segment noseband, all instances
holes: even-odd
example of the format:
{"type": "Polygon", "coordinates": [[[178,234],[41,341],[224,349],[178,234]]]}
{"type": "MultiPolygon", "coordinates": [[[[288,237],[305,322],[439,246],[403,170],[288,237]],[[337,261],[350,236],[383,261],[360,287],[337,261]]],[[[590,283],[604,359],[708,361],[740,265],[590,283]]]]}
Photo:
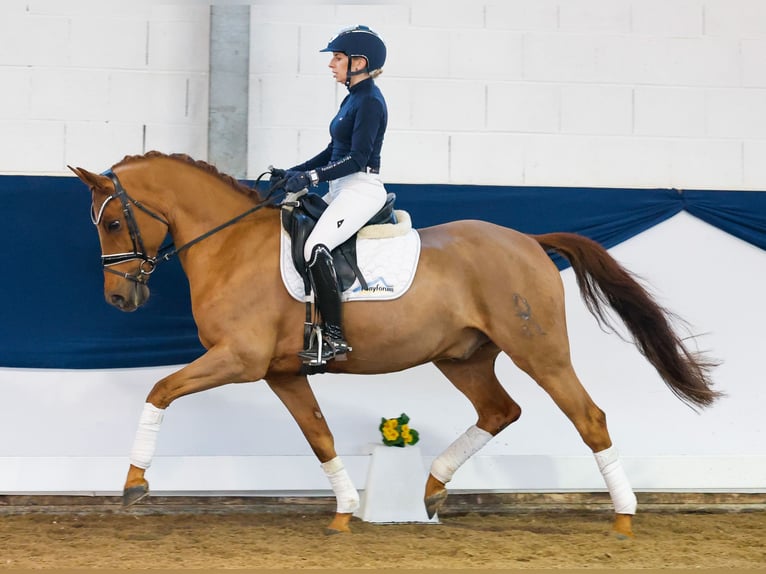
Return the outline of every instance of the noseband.
{"type": "MultiPolygon", "coordinates": [[[[101,221],[107,204],[114,199],[119,199],[132,243],[133,251],[129,252],[100,255],[104,271],[117,275],[133,282],[145,284],[160,262],[167,261],[184,250],[242,219],[263,207],[275,205],[270,200],[273,193],[280,186],[275,184],[270,188],[266,199],[239,215],[212,229],[178,248],[172,243],[160,248],[156,256],[151,256],[147,254],[134,213],[133,206],[165,225],[169,229],[170,225],[168,221],[133,198],[127,193],[115,173],[111,169],[102,173],[113,181],[115,192],[108,196],[97,212],[93,203],[91,207],[91,220],[94,225],[98,225],[101,221]],[[119,272],[110,267],[133,260],[141,260],[136,274],[119,272]]],[[[264,175],[270,172],[264,172],[255,180],[255,187],[264,175]]]]}

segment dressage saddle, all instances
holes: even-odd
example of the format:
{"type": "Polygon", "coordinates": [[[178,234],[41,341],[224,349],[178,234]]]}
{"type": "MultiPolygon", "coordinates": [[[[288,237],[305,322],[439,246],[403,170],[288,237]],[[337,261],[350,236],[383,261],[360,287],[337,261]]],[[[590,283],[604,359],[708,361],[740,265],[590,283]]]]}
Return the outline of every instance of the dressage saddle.
{"type": "MultiPolygon", "coordinates": [[[[303,254],[305,243],[319,218],[328,206],[319,194],[309,192],[288,203],[281,209],[281,218],[282,226],[291,238],[291,256],[296,269],[303,280],[306,294],[310,293],[310,280],[303,254]]],[[[341,291],[345,291],[358,279],[363,290],[367,288],[367,284],[357,264],[356,243],[356,234],[331,251],[341,291]]],[[[387,193],[385,204],[365,225],[373,225],[391,223],[397,223],[394,209],[395,193],[387,193]]]]}

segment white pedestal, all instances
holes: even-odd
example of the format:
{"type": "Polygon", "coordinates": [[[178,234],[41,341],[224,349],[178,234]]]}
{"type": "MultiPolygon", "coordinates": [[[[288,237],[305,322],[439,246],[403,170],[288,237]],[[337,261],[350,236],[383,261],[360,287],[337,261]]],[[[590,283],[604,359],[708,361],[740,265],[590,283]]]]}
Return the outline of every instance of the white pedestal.
{"type": "Polygon", "coordinates": [[[428,519],[423,499],[428,472],[425,468],[420,450],[418,446],[393,447],[378,445],[373,449],[367,477],[365,490],[361,497],[360,508],[353,514],[366,522],[381,523],[399,523],[406,522],[429,523],[438,523],[438,516],[428,519]]]}

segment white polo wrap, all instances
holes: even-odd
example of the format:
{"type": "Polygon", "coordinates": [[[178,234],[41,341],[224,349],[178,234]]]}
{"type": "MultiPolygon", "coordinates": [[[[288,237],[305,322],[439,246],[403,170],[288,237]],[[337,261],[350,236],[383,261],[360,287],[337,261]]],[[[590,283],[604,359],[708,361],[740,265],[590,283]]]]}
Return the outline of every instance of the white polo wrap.
{"type": "Polygon", "coordinates": [[[430,473],[441,482],[445,484],[449,482],[458,468],[490,441],[493,435],[473,424],[466,432],[457,439],[442,453],[434,460],[431,466],[430,473]]]}
{"type": "Polygon", "coordinates": [[[358,509],[360,500],[359,495],[341,461],[340,457],[337,456],[331,460],[321,464],[325,473],[328,478],[336,498],[337,508],[336,513],[352,513],[358,509]]]}
{"type": "Polygon", "coordinates": [[[156,448],[157,436],[164,417],[164,409],[160,409],[147,402],[144,406],[139,422],[132,450],[130,456],[130,463],[138,468],[147,469],[151,464],[156,448]]]}
{"type": "Polygon", "coordinates": [[[615,509],[615,513],[632,515],[636,513],[637,504],[637,499],[629,483],[621,463],[617,449],[613,445],[604,450],[594,454],[599,469],[604,479],[615,509]]]}

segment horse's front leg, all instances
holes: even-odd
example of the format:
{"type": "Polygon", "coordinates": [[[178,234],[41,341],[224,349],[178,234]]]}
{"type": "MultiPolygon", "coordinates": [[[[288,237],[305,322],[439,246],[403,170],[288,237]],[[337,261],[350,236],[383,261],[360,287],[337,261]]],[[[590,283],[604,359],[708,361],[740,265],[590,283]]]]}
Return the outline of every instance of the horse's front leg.
{"type": "Polygon", "coordinates": [[[289,376],[270,376],[265,379],[270,387],[283,403],[296,421],[318,459],[332,487],[337,503],[336,514],[326,530],[327,535],[343,532],[350,532],[349,523],[355,510],[359,507],[359,495],[335,450],[333,437],[307,380],[305,376],[291,375],[289,376]]]}
{"type": "Polygon", "coordinates": [[[202,356],[183,368],[157,382],[147,397],[139,422],[130,456],[130,464],[123,492],[123,505],[130,506],[149,495],[149,484],[145,477],[145,472],[151,464],[156,448],[158,435],[166,408],[177,398],[230,383],[254,380],[260,377],[249,377],[238,367],[244,363],[236,359],[226,347],[213,347],[202,356]]]}

